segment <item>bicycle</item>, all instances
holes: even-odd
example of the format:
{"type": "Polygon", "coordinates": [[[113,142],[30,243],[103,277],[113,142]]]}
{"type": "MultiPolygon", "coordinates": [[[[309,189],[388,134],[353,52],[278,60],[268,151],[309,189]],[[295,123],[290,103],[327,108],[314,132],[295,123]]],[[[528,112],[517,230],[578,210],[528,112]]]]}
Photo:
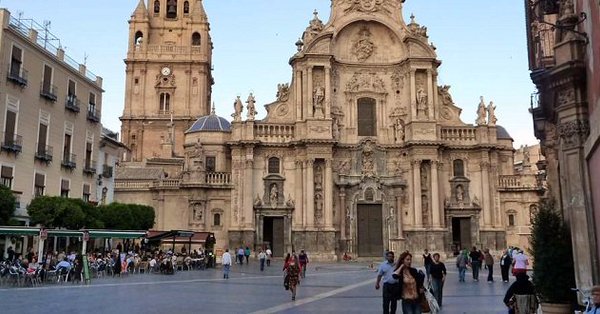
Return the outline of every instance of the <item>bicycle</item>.
{"type": "Polygon", "coordinates": [[[587,313],[592,307],[591,293],[587,293],[583,291],[578,288],[571,288],[571,290],[576,292],[576,293],[581,295],[584,303],[584,307],[583,311],[581,311],[582,307],[577,304],[579,306],[577,306],[579,310],[575,310],[574,314],[578,314],[587,313]]]}

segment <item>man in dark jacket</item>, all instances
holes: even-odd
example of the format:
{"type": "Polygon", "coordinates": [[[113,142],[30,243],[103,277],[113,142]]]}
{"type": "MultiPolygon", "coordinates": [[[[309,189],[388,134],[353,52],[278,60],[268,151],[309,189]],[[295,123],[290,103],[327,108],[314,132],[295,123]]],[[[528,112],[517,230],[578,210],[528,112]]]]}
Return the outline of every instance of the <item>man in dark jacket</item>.
{"type": "Polygon", "coordinates": [[[516,295],[535,295],[535,288],[532,282],[529,281],[529,276],[524,273],[518,273],[516,276],[516,281],[509,288],[506,293],[503,302],[510,308],[508,313],[514,313],[514,307],[515,305],[511,299],[516,295]]]}
{"type": "Polygon", "coordinates": [[[481,267],[481,262],[482,258],[481,253],[477,250],[475,245],[469,255],[469,256],[471,260],[471,264],[473,275],[473,279],[474,281],[478,281],[479,273],[479,271],[481,267]]]}

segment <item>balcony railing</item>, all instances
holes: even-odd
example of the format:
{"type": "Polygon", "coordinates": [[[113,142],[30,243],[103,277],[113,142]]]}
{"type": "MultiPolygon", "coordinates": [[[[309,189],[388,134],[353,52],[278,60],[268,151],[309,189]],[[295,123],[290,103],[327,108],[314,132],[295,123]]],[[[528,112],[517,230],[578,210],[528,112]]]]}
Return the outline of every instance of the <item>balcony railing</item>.
{"type": "Polygon", "coordinates": [[[149,45],[147,49],[147,53],[162,54],[200,54],[201,52],[200,47],[177,46],[171,45],[149,45]]]}
{"type": "Polygon", "coordinates": [[[148,189],[153,185],[153,181],[151,180],[117,180],[119,181],[115,181],[115,190],[125,190],[123,189],[132,190],[144,190],[148,189]]]}
{"type": "Polygon", "coordinates": [[[96,109],[88,109],[87,114],[87,119],[92,122],[96,123],[100,122],[100,111],[96,109]]]}
{"type": "Polygon", "coordinates": [[[226,185],[231,184],[231,173],[217,172],[208,172],[210,173],[206,173],[206,176],[205,183],[211,185],[226,185]]]}
{"type": "Polygon", "coordinates": [[[76,155],[74,154],[68,154],[68,153],[64,155],[63,158],[61,165],[65,168],[72,169],[76,168],[76,155]]]}
{"type": "Polygon", "coordinates": [[[453,127],[443,127],[440,133],[441,139],[445,141],[458,142],[477,142],[477,133],[475,128],[453,127]]]}
{"type": "Polygon", "coordinates": [[[55,85],[49,84],[42,82],[41,85],[40,96],[50,101],[55,102],[57,99],[57,89],[55,85]]]}
{"type": "Polygon", "coordinates": [[[84,163],[83,173],[86,174],[94,174],[96,173],[96,169],[95,164],[96,166],[96,161],[92,160],[86,160],[84,163]]]}
{"type": "Polygon", "coordinates": [[[506,190],[520,190],[537,189],[542,188],[539,183],[538,178],[534,175],[500,175],[498,179],[499,180],[498,185],[499,189],[506,190]]]}
{"type": "Polygon", "coordinates": [[[66,97],[65,106],[66,109],[76,113],[80,112],[80,102],[75,95],[69,95],[66,97]]]}
{"type": "Polygon", "coordinates": [[[295,126],[291,124],[254,124],[254,135],[256,138],[266,142],[282,142],[290,140],[293,140],[295,133],[295,126]]]}
{"type": "Polygon", "coordinates": [[[104,165],[103,166],[102,176],[106,178],[111,178],[113,175],[113,168],[112,166],[104,165]]]}
{"type": "Polygon", "coordinates": [[[38,143],[38,148],[35,155],[35,158],[41,161],[46,162],[51,162],[53,159],[53,148],[52,146],[44,145],[39,145],[38,143]]]}
{"type": "Polygon", "coordinates": [[[178,179],[162,179],[164,180],[160,180],[153,182],[152,186],[155,188],[178,188],[180,185],[181,181],[178,179]]]}
{"type": "Polygon", "coordinates": [[[3,139],[2,143],[1,148],[4,151],[15,153],[19,153],[22,151],[22,147],[23,143],[22,140],[22,136],[16,134],[10,133],[4,133],[2,139],[3,139]]]}
{"type": "Polygon", "coordinates": [[[28,71],[21,66],[12,65],[11,67],[9,64],[7,79],[12,82],[23,87],[27,85],[28,81],[28,71]]]}

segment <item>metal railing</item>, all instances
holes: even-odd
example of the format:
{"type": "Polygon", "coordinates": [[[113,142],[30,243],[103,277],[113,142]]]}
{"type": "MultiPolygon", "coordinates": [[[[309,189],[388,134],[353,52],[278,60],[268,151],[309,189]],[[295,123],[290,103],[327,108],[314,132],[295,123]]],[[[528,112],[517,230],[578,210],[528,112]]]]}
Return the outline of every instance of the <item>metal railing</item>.
{"type": "Polygon", "coordinates": [[[65,104],[65,108],[73,112],[77,112],[76,113],[80,112],[80,102],[78,99],[75,95],[68,95],[66,98],[65,104]]]}
{"type": "Polygon", "coordinates": [[[96,109],[93,109],[89,108],[87,112],[87,118],[89,121],[96,122],[96,123],[100,121],[100,110],[96,109]]]}
{"type": "Polygon", "coordinates": [[[88,159],[87,158],[84,162],[84,165],[83,172],[87,174],[94,174],[96,173],[96,169],[95,164],[96,166],[96,161],[88,159]]]}
{"type": "Polygon", "coordinates": [[[40,96],[49,100],[53,102],[57,101],[57,88],[55,85],[49,84],[45,82],[42,82],[41,85],[40,92],[40,96]]]}
{"type": "Polygon", "coordinates": [[[71,154],[68,153],[64,155],[63,158],[61,165],[66,168],[70,168],[71,169],[76,168],[76,155],[71,153],[71,154]]]}
{"type": "Polygon", "coordinates": [[[37,150],[35,156],[36,159],[46,162],[48,162],[52,161],[53,157],[53,147],[48,145],[41,145],[37,144],[37,150]]]}
{"type": "Polygon", "coordinates": [[[28,72],[23,66],[9,65],[8,68],[7,79],[12,82],[21,86],[26,86],[28,83],[28,72]]]}
{"type": "Polygon", "coordinates": [[[108,165],[103,165],[103,167],[102,176],[106,178],[111,178],[113,175],[113,167],[108,165]]]}
{"type": "Polygon", "coordinates": [[[2,136],[3,141],[2,139],[1,149],[5,151],[16,153],[18,153],[22,151],[23,142],[22,137],[22,136],[12,133],[3,133],[2,136]]]}

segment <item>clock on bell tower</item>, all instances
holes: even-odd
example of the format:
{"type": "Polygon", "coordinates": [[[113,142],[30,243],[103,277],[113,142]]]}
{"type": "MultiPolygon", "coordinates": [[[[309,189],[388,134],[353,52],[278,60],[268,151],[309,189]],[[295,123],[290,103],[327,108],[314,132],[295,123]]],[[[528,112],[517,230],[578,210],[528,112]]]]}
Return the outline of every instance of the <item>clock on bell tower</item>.
{"type": "Polygon", "coordinates": [[[209,114],[213,81],[211,69],[212,57],[212,44],[208,19],[201,0],[140,0],[129,22],[129,43],[126,64],[126,82],[124,112],[121,118],[122,124],[122,140],[131,150],[129,161],[142,161],[149,158],[167,158],[183,155],[183,147],[184,133],[198,117],[209,114]]]}

